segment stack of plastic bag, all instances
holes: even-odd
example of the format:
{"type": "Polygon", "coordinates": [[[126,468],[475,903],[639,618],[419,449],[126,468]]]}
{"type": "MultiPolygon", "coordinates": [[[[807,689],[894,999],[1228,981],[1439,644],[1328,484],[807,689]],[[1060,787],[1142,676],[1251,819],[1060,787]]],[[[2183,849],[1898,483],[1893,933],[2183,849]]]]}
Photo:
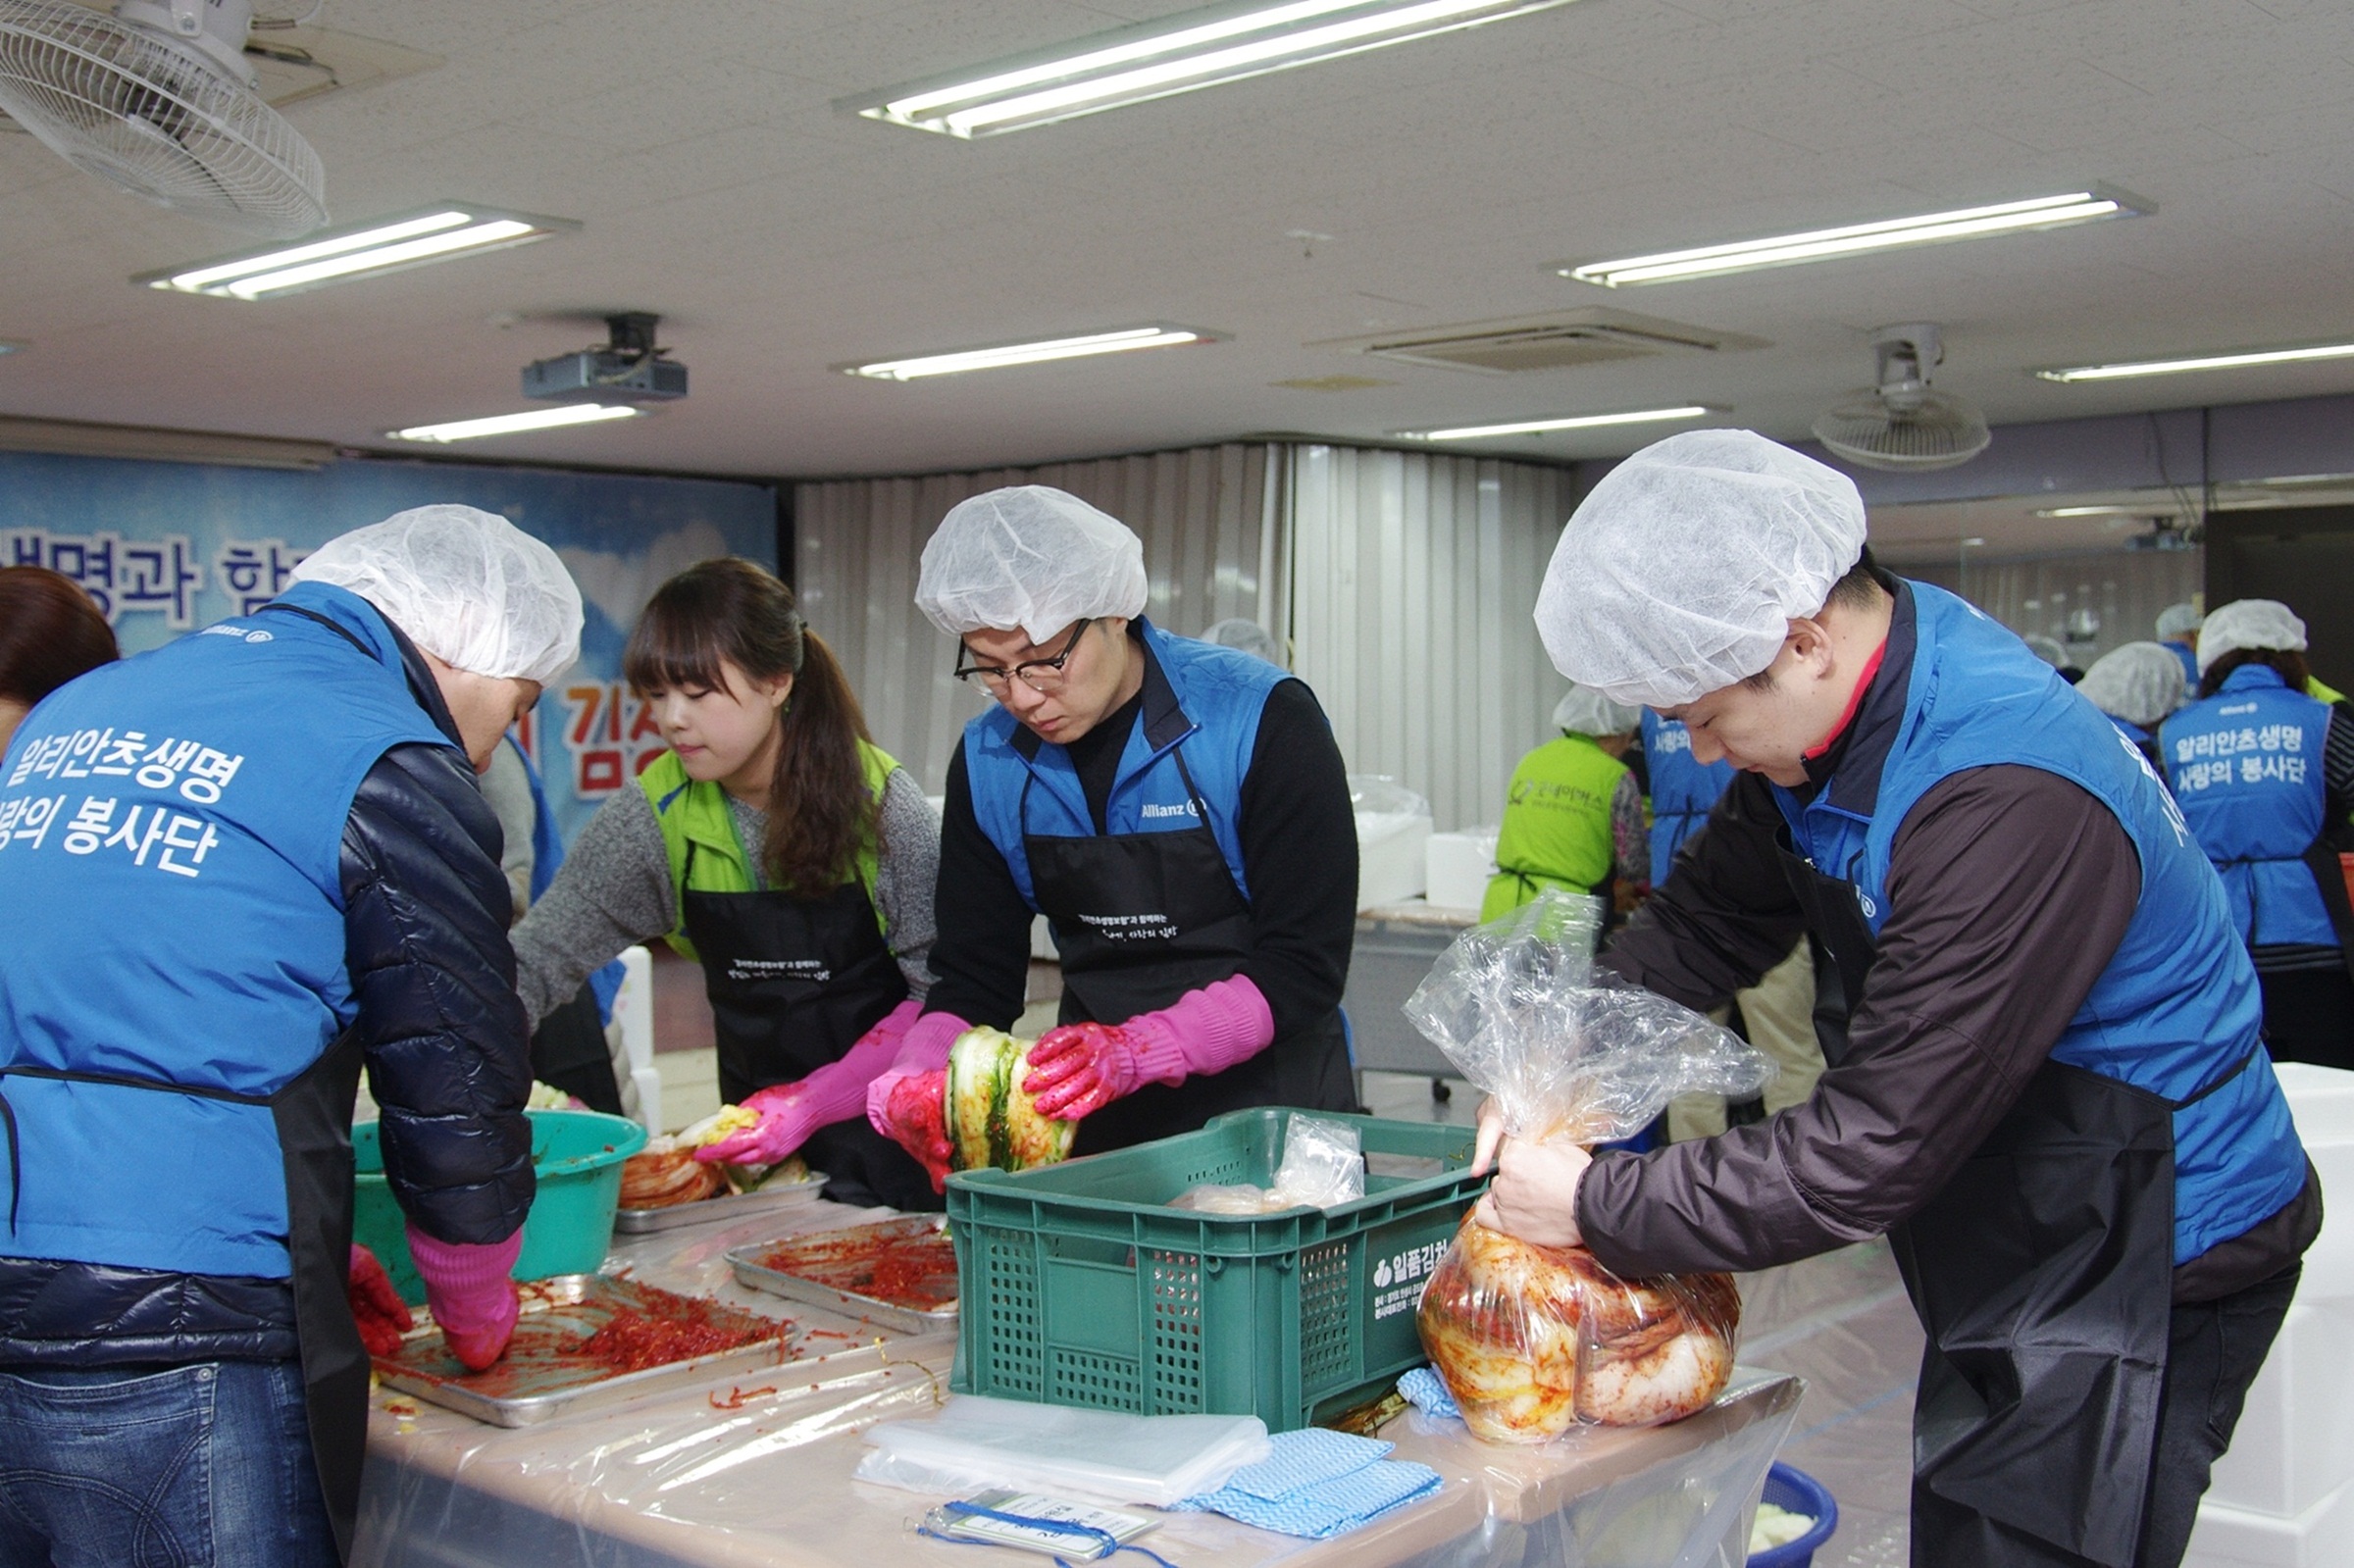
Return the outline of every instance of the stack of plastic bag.
{"type": "MultiPolygon", "coordinates": [[[[1755,1095],[1773,1073],[1765,1056],[1695,1012],[1595,971],[1591,956],[1600,916],[1596,901],[1551,891],[1504,919],[1466,932],[1440,959],[1407,1005],[1407,1014],[1470,1082],[1493,1099],[1513,1138],[1589,1144],[1632,1138],[1681,1092],[1755,1095]]],[[[1501,1443],[1545,1442],[1579,1422],[1635,1427],[1679,1419],[1713,1402],[1733,1369],[1740,1300],[1728,1275],[1621,1280],[1582,1248],[1542,1248],[1466,1220],[1425,1289],[1417,1318],[1424,1344],[1474,1436],[1501,1443]]]]}

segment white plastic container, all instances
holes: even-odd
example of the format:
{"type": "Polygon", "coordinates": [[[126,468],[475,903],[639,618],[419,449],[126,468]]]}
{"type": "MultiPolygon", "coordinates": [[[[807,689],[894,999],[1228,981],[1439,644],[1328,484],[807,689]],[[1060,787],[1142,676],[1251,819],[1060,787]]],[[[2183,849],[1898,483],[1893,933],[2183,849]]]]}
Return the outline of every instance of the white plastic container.
{"type": "MultiPolygon", "coordinates": [[[[2339,1568],[2354,1561],[2346,1537],[2354,1528],[2354,1358],[2346,1347],[2354,1341],[2354,1222],[2330,1214],[2306,1259],[2297,1296],[2262,1371],[2251,1388],[2229,1450],[2217,1464],[2185,1560],[2186,1568],[2339,1568]]],[[[2293,1063],[2277,1068],[2302,1138],[2328,1194],[2354,1193],[2354,1073],[2293,1063]]]]}
{"type": "Polygon", "coordinates": [[[1496,826],[1452,833],[1434,833],[1427,841],[1425,896],[1430,905],[1448,908],[1478,910],[1484,900],[1487,886],[1496,872],[1495,856],[1501,831],[1496,826]]]}
{"type": "Polygon", "coordinates": [[[1386,777],[1352,775],[1350,782],[1359,848],[1358,910],[1402,902],[1423,895],[1427,870],[1425,849],[1433,830],[1428,800],[1386,777]]]}

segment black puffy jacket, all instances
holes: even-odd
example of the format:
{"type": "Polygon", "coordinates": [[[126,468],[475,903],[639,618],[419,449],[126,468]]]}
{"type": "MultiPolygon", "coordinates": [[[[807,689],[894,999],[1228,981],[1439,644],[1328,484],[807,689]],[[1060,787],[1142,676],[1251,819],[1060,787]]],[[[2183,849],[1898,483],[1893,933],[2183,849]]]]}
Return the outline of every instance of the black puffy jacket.
{"type": "MultiPolygon", "coordinates": [[[[363,780],[346,821],[339,851],[349,972],[372,1093],[380,1104],[386,1178],[408,1218],[439,1240],[470,1243],[502,1241],[522,1224],[535,1192],[530,1129],[522,1111],[531,1084],[528,1037],[507,933],[511,896],[499,866],[502,833],[460,750],[407,743],[386,752],[363,780]]],[[[0,1365],[179,1364],[219,1359],[283,1359],[297,1351],[290,1285],[282,1280],[201,1276],[61,1261],[0,1258],[0,1365]]],[[[424,658],[395,628],[412,695],[444,735],[460,737],[424,658]]]]}

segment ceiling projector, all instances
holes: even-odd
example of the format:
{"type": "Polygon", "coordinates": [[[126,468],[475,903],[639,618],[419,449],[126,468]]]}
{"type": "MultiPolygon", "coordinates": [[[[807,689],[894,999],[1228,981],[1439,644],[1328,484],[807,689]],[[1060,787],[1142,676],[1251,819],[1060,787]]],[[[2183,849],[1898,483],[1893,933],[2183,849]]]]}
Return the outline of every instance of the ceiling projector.
{"type": "Polygon", "coordinates": [[[522,371],[522,393],[528,398],[574,401],[586,396],[624,402],[651,402],[681,399],[689,394],[689,369],[665,357],[669,351],[655,346],[655,330],[659,318],[653,313],[624,313],[607,316],[608,340],[605,344],[529,364],[522,371]]]}

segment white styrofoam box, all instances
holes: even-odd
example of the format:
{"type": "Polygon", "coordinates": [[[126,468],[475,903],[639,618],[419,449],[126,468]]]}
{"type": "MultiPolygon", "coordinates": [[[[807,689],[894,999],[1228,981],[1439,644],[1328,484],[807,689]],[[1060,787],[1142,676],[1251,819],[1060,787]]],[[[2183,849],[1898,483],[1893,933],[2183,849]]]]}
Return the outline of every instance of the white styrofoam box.
{"type": "Polygon", "coordinates": [[[1484,900],[1488,884],[1497,871],[1495,856],[1501,830],[1491,827],[1460,832],[1432,834],[1426,844],[1425,899],[1434,906],[1478,909],[1484,900]]]}
{"type": "MultiPolygon", "coordinates": [[[[2307,1256],[2295,1302],[2246,1400],[2230,1448],[2216,1464],[2206,1502],[2236,1515],[2265,1516],[2277,1522],[2301,1520],[2342,1492],[2354,1498],[2354,1359],[2345,1349],[2354,1340],[2354,1223],[2327,1215],[2323,1230],[2307,1256]]],[[[2301,1138],[2328,1192],[2354,1192],[2354,1073],[2294,1063],[2277,1067],[2301,1138]]]]}
{"type": "Polygon", "coordinates": [[[630,1080],[635,1090],[638,1104],[634,1119],[646,1128],[649,1134],[658,1134],[662,1128],[662,1085],[658,1071],[650,1065],[631,1069],[630,1080]]]}
{"type": "Polygon", "coordinates": [[[2354,1484],[2336,1490],[2294,1518],[2280,1518],[2217,1502],[2211,1495],[2202,1503],[2181,1568],[2345,1568],[2354,1557],[2346,1537],[2354,1530],[2354,1484]]]}
{"type": "Polygon", "coordinates": [[[1356,812],[1356,816],[1359,853],[1357,909],[1401,902],[1423,895],[1427,871],[1426,846],[1432,833],[1432,820],[1427,814],[1399,812],[1356,812]]]}
{"type": "Polygon", "coordinates": [[[619,955],[624,967],[624,980],[613,1004],[612,1017],[621,1030],[625,1059],[631,1071],[651,1067],[654,1053],[651,954],[644,945],[632,945],[619,955]]]}

